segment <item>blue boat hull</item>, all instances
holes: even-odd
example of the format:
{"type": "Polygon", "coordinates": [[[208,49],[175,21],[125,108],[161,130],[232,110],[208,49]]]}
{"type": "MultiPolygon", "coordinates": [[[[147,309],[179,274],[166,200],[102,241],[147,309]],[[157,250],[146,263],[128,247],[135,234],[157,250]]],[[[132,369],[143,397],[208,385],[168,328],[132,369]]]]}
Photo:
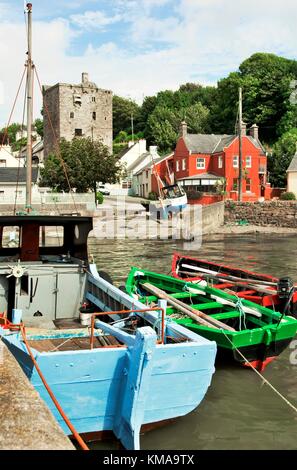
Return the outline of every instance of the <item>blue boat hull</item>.
{"type": "MultiPolygon", "coordinates": [[[[203,340],[197,343],[193,342],[178,344],[149,346],[147,351],[141,350],[139,355],[135,355],[133,349],[137,349],[137,344],[132,348],[117,348],[41,353],[34,350],[36,359],[47,381],[63,409],[79,433],[90,433],[102,431],[112,431],[127,449],[140,449],[139,437],[140,429],[143,424],[153,423],[186,415],[197,407],[205,396],[213,375],[216,350],[215,344],[203,340]],[[147,353],[151,355],[150,360],[144,360],[140,365],[137,357],[147,353]],[[141,380],[133,378],[141,369],[141,380]]],[[[70,434],[68,429],[54,405],[40,379],[18,335],[11,335],[3,339],[40,395],[44,400],[66,434],[70,434]]]]}

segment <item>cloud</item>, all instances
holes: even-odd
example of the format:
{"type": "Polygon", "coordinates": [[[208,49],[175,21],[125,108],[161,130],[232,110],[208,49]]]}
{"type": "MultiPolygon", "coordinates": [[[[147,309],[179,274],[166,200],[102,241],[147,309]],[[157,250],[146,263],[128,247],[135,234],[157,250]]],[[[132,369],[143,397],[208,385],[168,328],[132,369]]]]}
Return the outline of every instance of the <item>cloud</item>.
{"type": "MultiPolygon", "coordinates": [[[[292,58],[296,56],[297,42],[295,19],[297,8],[295,0],[287,0],[281,4],[267,0],[237,0],[236,5],[230,0],[134,0],[110,0],[101,4],[109,5],[107,9],[90,11],[90,3],[85,3],[86,11],[82,9],[75,14],[71,10],[69,18],[38,21],[33,23],[34,29],[33,55],[43,84],[54,84],[58,82],[79,83],[82,71],[89,72],[91,80],[96,82],[100,87],[110,89],[123,96],[130,96],[140,101],[144,95],[151,95],[162,89],[176,89],[182,82],[193,81],[214,85],[218,79],[237,69],[241,62],[255,52],[266,51],[292,58]],[[108,30],[110,34],[102,40],[97,31],[108,30]],[[80,45],[78,53],[73,44],[77,44],[77,37],[80,45]]],[[[26,43],[23,23],[17,24],[6,16],[0,2],[0,51],[2,63],[6,66],[1,68],[1,81],[5,101],[0,106],[0,125],[4,124],[10,110],[24,64],[26,43]]],[[[41,109],[41,99],[36,92],[35,113],[41,109]]],[[[20,119],[21,112],[14,119],[20,119]]]]}
{"type": "Polygon", "coordinates": [[[87,30],[102,29],[106,26],[117,22],[121,20],[122,16],[118,14],[111,16],[106,16],[103,12],[99,11],[87,11],[82,14],[75,14],[70,16],[70,20],[72,23],[80,28],[87,30]]]}

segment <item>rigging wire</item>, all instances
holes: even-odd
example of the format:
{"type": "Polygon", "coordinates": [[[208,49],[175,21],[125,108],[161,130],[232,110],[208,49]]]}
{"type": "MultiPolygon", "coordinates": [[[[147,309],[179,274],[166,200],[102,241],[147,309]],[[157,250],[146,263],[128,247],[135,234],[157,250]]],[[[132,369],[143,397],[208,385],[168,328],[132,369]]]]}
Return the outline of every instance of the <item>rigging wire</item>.
{"type": "MultiPolygon", "coordinates": [[[[44,106],[47,117],[49,121],[50,127],[52,131],[54,139],[58,158],[60,159],[64,173],[69,189],[75,210],[77,212],[78,212],[73,193],[68,174],[67,169],[65,162],[62,157],[60,150],[59,145],[52,121],[46,101],[44,99],[44,106]]],[[[36,77],[38,82],[41,94],[42,94],[42,88],[36,66],[35,66],[34,70],[35,70],[36,77]]]]}
{"type": "MultiPolygon", "coordinates": [[[[18,163],[17,180],[15,196],[14,208],[13,215],[16,215],[16,209],[18,193],[19,182],[20,172],[21,156],[22,148],[20,148],[18,158],[19,159],[18,163]]],[[[23,139],[24,133],[25,112],[26,108],[27,92],[27,77],[26,80],[26,85],[25,90],[24,101],[22,117],[21,137],[21,139],[23,139]]]]}
{"type": "Polygon", "coordinates": [[[19,84],[18,88],[13,104],[5,130],[2,137],[2,141],[0,145],[0,151],[1,151],[4,144],[6,138],[8,134],[8,129],[11,122],[12,117],[15,109],[16,104],[20,91],[24,78],[26,70],[26,67],[24,67],[24,70],[19,84]]]}

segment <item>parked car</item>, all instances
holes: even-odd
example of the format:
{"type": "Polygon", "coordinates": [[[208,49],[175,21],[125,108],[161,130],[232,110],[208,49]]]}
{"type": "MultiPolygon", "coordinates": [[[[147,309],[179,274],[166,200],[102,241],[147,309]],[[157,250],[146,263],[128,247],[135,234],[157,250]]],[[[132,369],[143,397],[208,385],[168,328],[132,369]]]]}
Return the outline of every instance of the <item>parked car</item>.
{"type": "Polygon", "coordinates": [[[104,195],[110,195],[110,191],[106,188],[105,187],[104,185],[99,185],[98,190],[100,192],[104,195]]]}

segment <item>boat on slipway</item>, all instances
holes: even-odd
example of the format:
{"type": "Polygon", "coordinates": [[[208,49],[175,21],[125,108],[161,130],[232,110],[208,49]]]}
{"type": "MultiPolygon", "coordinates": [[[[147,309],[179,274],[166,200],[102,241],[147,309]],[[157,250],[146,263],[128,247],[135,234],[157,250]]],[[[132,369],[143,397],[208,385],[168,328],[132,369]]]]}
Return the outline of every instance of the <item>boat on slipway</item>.
{"type": "Polygon", "coordinates": [[[205,280],[216,288],[230,292],[234,292],[238,297],[246,299],[266,307],[274,309],[283,313],[297,317],[297,288],[293,281],[288,277],[279,278],[265,274],[258,273],[236,267],[213,262],[183,255],[175,252],[172,259],[172,276],[178,279],[182,279],[188,282],[199,283],[203,280],[205,280]]]}
{"type": "MultiPolygon", "coordinates": [[[[22,214],[0,217],[0,329],[0,337],[16,359],[67,435],[75,435],[83,448],[87,448],[78,435],[83,435],[85,439],[93,439],[103,432],[112,431],[126,449],[140,449],[140,428],[186,415],[195,409],[203,399],[211,382],[216,354],[216,344],[178,325],[166,322],[161,303],[156,309],[148,308],[112,285],[109,278],[88,261],[87,239],[93,225],[92,217],[35,215],[31,206],[31,168],[32,156],[31,135],[28,131],[27,162],[26,208],[22,214]],[[92,322],[91,332],[87,324],[91,316],[92,322]]],[[[31,54],[32,3],[28,3],[26,12],[28,29],[27,80],[27,129],[32,129],[32,74],[34,69],[31,54]]]]}
{"type": "Polygon", "coordinates": [[[287,316],[218,289],[209,287],[205,283],[195,284],[164,275],[132,267],[126,283],[126,291],[136,299],[148,307],[154,307],[160,299],[167,302],[166,311],[167,319],[177,324],[181,325],[218,344],[218,357],[234,361],[246,366],[255,368],[261,371],[287,347],[296,334],[297,328],[297,319],[287,316]]]}

